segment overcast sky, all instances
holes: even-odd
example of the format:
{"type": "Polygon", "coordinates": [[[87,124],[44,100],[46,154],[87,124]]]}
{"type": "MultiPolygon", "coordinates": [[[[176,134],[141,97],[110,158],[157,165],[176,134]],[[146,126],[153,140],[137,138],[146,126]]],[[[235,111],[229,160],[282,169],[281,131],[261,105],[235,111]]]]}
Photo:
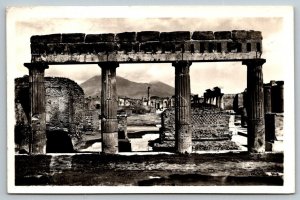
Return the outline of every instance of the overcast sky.
{"type": "MultiPolygon", "coordinates": [[[[268,61],[263,65],[264,82],[268,82],[271,80],[284,80],[284,59],[281,58],[282,50],[285,48],[283,26],[283,22],[281,18],[262,17],[224,18],[200,18],[116,18],[55,18],[45,18],[41,20],[34,18],[18,21],[16,24],[16,52],[18,56],[16,58],[17,67],[16,76],[22,76],[29,73],[27,68],[23,67],[23,63],[30,62],[30,37],[33,35],[38,35],[58,33],[115,33],[129,31],[144,31],[148,30],[161,31],[209,31],[254,30],[261,31],[263,36],[263,52],[262,57],[268,61]]],[[[239,62],[220,62],[216,63],[193,63],[190,70],[191,80],[191,89],[193,93],[202,95],[205,90],[217,86],[221,87],[224,93],[237,93],[243,91],[246,86],[246,67],[239,62]]],[[[174,68],[169,64],[156,64],[121,64],[117,71],[117,75],[124,77],[132,81],[140,82],[161,81],[170,85],[174,86],[174,68]]],[[[56,76],[67,77],[74,80],[79,84],[92,77],[101,74],[100,68],[96,65],[63,65],[59,66],[51,66],[46,71],[46,76],[56,76]]]]}

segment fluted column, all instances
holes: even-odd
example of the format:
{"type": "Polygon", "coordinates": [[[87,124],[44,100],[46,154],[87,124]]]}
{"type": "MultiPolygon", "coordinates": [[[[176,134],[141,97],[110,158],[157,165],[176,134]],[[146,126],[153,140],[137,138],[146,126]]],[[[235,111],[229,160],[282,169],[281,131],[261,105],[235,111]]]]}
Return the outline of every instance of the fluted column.
{"type": "Polygon", "coordinates": [[[109,154],[114,154],[118,153],[118,129],[117,114],[118,100],[116,86],[116,68],[120,65],[115,62],[107,62],[99,64],[102,70],[102,79],[101,102],[101,115],[102,117],[101,122],[102,148],[102,152],[109,154]]]}
{"type": "Polygon", "coordinates": [[[175,68],[175,141],[175,147],[177,152],[182,153],[192,153],[192,134],[190,125],[191,121],[191,105],[190,94],[191,96],[190,81],[189,68],[191,64],[190,62],[182,61],[171,63],[175,68]]]}
{"type": "Polygon", "coordinates": [[[47,139],[46,134],[46,112],[45,95],[44,72],[48,67],[48,65],[41,63],[26,63],[23,65],[29,69],[29,77],[30,95],[29,93],[30,99],[30,104],[31,108],[30,113],[30,119],[29,119],[31,127],[31,131],[29,139],[29,154],[46,154],[46,143],[47,139]]]}
{"type": "Polygon", "coordinates": [[[247,101],[248,110],[247,108],[248,120],[248,124],[247,128],[248,136],[248,152],[265,152],[265,139],[264,104],[263,81],[262,65],[265,63],[265,59],[257,59],[255,60],[247,60],[243,61],[243,65],[247,65],[247,97],[248,103],[247,101]]]}
{"type": "Polygon", "coordinates": [[[270,113],[272,112],[271,97],[271,85],[269,84],[264,84],[264,109],[265,113],[270,113]]]}
{"type": "Polygon", "coordinates": [[[283,113],[284,111],[284,81],[276,81],[277,87],[276,85],[277,89],[278,99],[278,103],[277,112],[279,113],[283,113]]]}
{"type": "Polygon", "coordinates": [[[223,96],[225,94],[221,93],[219,97],[219,108],[224,109],[224,105],[223,96]]]}

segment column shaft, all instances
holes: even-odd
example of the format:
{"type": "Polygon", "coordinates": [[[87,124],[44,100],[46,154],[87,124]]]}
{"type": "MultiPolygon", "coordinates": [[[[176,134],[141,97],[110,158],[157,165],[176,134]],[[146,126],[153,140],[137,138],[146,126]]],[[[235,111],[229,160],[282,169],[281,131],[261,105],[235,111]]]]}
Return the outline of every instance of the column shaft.
{"type": "Polygon", "coordinates": [[[182,61],[180,62],[172,63],[175,68],[175,141],[175,147],[178,153],[192,153],[192,134],[190,125],[191,121],[191,103],[190,94],[191,96],[190,81],[189,68],[192,63],[182,61]]]}
{"type": "Polygon", "coordinates": [[[116,68],[118,67],[118,63],[110,62],[106,62],[108,63],[99,64],[102,70],[102,79],[101,102],[101,115],[102,117],[101,122],[102,148],[102,152],[109,154],[114,154],[118,153],[118,128],[117,115],[118,99],[116,87],[116,68]]]}
{"type": "Polygon", "coordinates": [[[284,112],[284,81],[276,81],[278,94],[278,105],[277,112],[282,113],[284,112]]]}
{"type": "Polygon", "coordinates": [[[271,97],[271,85],[269,84],[264,84],[264,109],[265,113],[270,113],[272,112],[271,97]]]}
{"type": "Polygon", "coordinates": [[[26,63],[24,64],[29,70],[29,75],[30,95],[29,93],[30,98],[30,102],[31,110],[30,116],[31,134],[29,138],[29,154],[46,154],[46,143],[47,139],[46,134],[46,114],[45,95],[44,72],[48,67],[48,66],[44,64],[34,63],[26,63]]]}
{"type": "Polygon", "coordinates": [[[247,103],[248,107],[247,111],[248,117],[248,152],[265,152],[265,141],[264,106],[263,80],[262,65],[265,61],[264,59],[258,59],[256,60],[248,60],[243,62],[243,64],[247,65],[247,97],[248,102],[247,103]]]}

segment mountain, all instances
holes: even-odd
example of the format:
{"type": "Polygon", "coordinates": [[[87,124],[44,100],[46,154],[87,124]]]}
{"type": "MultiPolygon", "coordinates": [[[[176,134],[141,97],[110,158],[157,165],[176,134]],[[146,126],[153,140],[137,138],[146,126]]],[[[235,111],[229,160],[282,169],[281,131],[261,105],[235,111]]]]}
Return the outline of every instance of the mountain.
{"type": "MultiPolygon", "coordinates": [[[[132,98],[136,98],[147,97],[147,89],[149,85],[150,87],[150,96],[154,96],[165,97],[174,95],[175,91],[174,87],[172,87],[166,84],[159,81],[152,82],[148,83],[140,83],[131,81],[119,76],[117,76],[117,90],[118,96],[124,96],[132,98]]],[[[80,85],[84,91],[85,92],[85,96],[90,96],[94,97],[96,96],[100,96],[101,86],[101,76],[95,76],[87,80],[80,85]]]]}

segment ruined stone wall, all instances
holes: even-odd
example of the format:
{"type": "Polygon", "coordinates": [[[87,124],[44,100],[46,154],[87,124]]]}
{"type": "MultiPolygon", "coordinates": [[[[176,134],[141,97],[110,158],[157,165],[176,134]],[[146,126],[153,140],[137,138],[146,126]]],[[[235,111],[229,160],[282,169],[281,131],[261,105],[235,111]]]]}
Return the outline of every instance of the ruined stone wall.
{"type": "MultiPolygon", "coordinates": [[[[199,107],[192,107],[191,123],[192,131],[192,140],[226,140],[230,139],[231,135],[229,131],[229,115],[224,112],[219,108],[213,106],[207,105],[203,105],[199,107]]],[[[166,140],[175,140],[175,111],[173,107],[164,111],[161,116],[162,121],[161,134],[161,139],[166,140]]]]}
{"type": "Polygon", "coordinates": [[[224,106],[224,110],[233,110],[233,106],[234,102],[235,94],[224,94],[223,97],[224,106]]]}
{"type": "Polygon", "coordinates": [[[234,31],[219,31],[215,32],[209,31],[196,31],[192,32],[186,31],[167,32],[151,31],[114,33],[94,34],[75,33],[71,34],[55,34],[39,36],[35,35],[31,37],[31,46],[32,62],[105,62],[109,61],[126,62],[154,61],[199,60],[209,60],[222,59],[227,60],[260,58],[262,51],[262,36],[260,31],[232,30],[234,31]]]}
{"type": "Polygon", "coordinates": [[[101,128],[101,123],[100,119],[101,111],[100,101],[100,97],[96,96],[98,97],[91,97],[85,98],[85,107],[83,116],[84,118],[84,129],[85,131],[100,132],[101,128]]]}
{"type": "MultiPolygon", "coordinates": [[[[46,103],[46,126],[47,130],[63,130],[68,132],[70,136],[76,138],[80,137],[83,126],[83,117],[84,93],[81,87],[75,82],[71,80],[66,78],[50,77],[45,77],[45,87],[46,93],[45,97],[46,103]]],[[[27,142],[26,136],[22,136],[23,134],[28,135],[28,133],[23,133],[26,129],[30,130],[29,124],[30,114],[29,81],[28,76],[24,76],[23,78],[19,78],[15,79],[15,107],[16,125],[16,129],[15,133],[18,134],[15,138],[21,141],[15,141],[22,146],[26,146],[27,142]]],[[[24,147],[25,149],[28,147],[24,147]]]]}

